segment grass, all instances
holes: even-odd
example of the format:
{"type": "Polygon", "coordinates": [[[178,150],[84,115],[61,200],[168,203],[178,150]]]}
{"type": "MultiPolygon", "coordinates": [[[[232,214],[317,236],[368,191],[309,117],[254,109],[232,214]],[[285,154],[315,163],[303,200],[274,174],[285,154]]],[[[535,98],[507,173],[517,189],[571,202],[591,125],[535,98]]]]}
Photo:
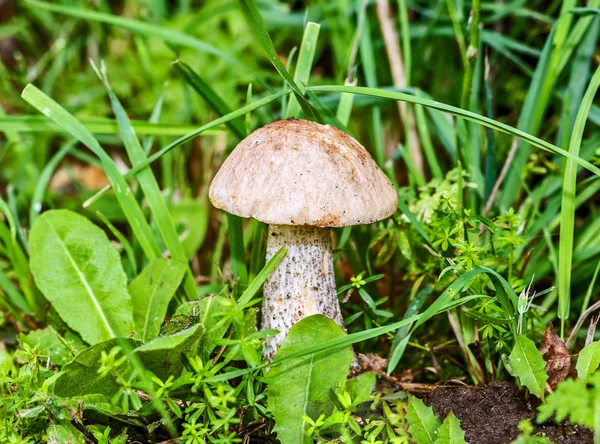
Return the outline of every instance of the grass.
{"type": "MultiPolygon", "coordinates": [[[[30,269],[29,233],[43,211],[67,208],[85,215],[105,231],[120,253],[128,284],[154,259],[164,257],[185,264],[185,276],[169,304],[160,339],[171,344],[162,353],[187,370],[157,381],[144,372],[154,365],[127,340],[121,345],[132,364],[122,364],[98,353],[97,363],[120,388],[118,402],[133,402],[126,410],[156,426],[156,437],[192,440],[193,434],[233,443],[232,433],[274,443],[273,422],[299,425],[300,416],[270,411],[269,367],[300,366],[318,359],[321,366],[352,345],[356,353],[373,352],[387,359],[388,373],[408,371],[423,385],[457,378],[469,382],[530,380],[543,387],[533,374],[515,380],[505,365],[522,334],[538,345],[549,322],[561,322],[560,337],[578,329],[570,345],[576,354],[586,342],[583,320],[599,298],[600,228],[597,197],[600,186],[600,108],[596,105],[600,78],[597,55],[600,0],[590,0],[584,8],[571,0],[522,4],[490,2],[321,0],[298,3],[241,1],[113,2],[27,1],[15,6],[16,12],[0,30],[18,50],[3,49],[0,65],[0,328],[4,343],[0,350],[0,372],[13,383],[0,382],[0,404],[21,416],[1,416],[0,439],[8,439],[9,423],[39,440],[54,432],[38,429],[23,411],[35,408],[41,424],[72,428],[67,411],[48,407],[58,399],[40,389],[50,374],[66,366],[52,362],[43,370],[44,340],[32,352],[25,340],[51,331],[72,359],[84,346],[79,333],[68,327],[70,313],[56,313],[37,286],[39,278],[30,269]],[[263,282],[287,253],[283,249],[265,264],[266,225],[215,210],[208,201],[208,187],[218,168],[240,140],[263,124],[294,116],[340,127],[362,143],[393,183],[399,195],[398,212],[387,221],[333,230],[336,280],[348,334],[318,343],[305,343],[300,325],[294,351],[267,364],[259,352],[268,332],[261,332],[257,311],[263,282]],[[201,312],[204,329],[193,354],[168,331],[177,322],[196,324],[201,312]],[[16,368],[26,368],[38,379],[25,382],[16,368]],[[543,297],[531,300],[534,290],[543,297]]],[[[343,386],[334,399],[318,400],[325,422],[339,420],[339,428],[316,425],[320,414],[313,414],[311,434],[321,439],[367,439],[372,430],[346,421],[357,413],[345,404],[343,386]]],[[[382,395],[369,401],[378,407],[369,414],[381,441],[405,437],[407,426],[390,412],[403,411],[407,404],[382,395]]],[[[86,418],[84,424],[115,439],[122,427],[106,428],[86,418]]],[[[144,427],[129,422],[130,439],[149,440],[144,427]]],[[[96,413],[123,420],[123,412],[100,410],[96,413]]]]}

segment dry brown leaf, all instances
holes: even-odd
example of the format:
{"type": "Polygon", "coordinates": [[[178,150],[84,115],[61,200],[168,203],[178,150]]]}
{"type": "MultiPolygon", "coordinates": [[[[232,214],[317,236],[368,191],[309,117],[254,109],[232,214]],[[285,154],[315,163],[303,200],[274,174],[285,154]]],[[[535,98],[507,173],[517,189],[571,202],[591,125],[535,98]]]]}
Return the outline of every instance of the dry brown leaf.
{"type": "Polygon", "coordinates": [[[550,323],[540,345],[539,349],[542,354],[544,359],[547,363],[545,369],[548,376],[548,383],[552,389],[556,388],[557,384],[567,378],[569,374],[571,366],[571,356],[564,342],[554,331],[552,322],[550,323]]]}

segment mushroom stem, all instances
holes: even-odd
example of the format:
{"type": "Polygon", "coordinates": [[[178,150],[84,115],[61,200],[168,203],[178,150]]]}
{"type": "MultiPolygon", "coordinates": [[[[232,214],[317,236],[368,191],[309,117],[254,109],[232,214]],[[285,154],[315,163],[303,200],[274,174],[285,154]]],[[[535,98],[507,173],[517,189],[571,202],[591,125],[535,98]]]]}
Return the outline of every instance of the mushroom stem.
{"type": "Polygon", "coordinates": [[[263,354],[267,360],[272,360],[277,349],[292,326],[303,318],[315,314],[322,314],[330,318],[343,328],[343,321],[336,292],[333,265],[331,235],[329,229],[309,226],[269,225],[266,256],[268,261],[283,245],[289,248],[286,256],[265,282],[263,291],[262,320],[262,328],[279,330],[278,334],[270,338],[265,345],[263,354]]]}

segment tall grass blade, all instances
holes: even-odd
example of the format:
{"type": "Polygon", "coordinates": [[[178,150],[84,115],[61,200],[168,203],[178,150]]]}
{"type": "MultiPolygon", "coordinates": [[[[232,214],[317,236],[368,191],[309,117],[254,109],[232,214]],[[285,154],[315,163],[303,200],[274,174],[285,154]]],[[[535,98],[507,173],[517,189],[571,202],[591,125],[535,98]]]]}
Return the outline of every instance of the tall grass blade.
{"type": "MultiPolygon", "coordinates": [[[[173,259],[184,264],[188,264],[184,281],[184,289],[188,299],[193,300],[197,298],[195,283],[184,249],[180,241],[172,219],[153,172],[147,167],[136,174],[136,178],[144,194],[162,237],[173,259]]],[[[127,114],[112,89],[108,81],[104,67],[100,70],[92,63],[97,74],[103,83],[109,96],[114,113],[120,127],[122,138],[132,165],[136,166],[147,159],[139,140],[132,127],[127,114]]]]}
{"type": "Polygon", "coordinates": [[[102,148],[94,137],[78,120],[58,104],[30,83],[22,92],[22,98],[49,118],[62,127],[74,137],[88,147],[100,160],[109,180],[115,191],[116,196],[123,211],[130,225],[146,256],[150,259],[161,256],[160,250],[142,210],[129,186],[111,158],[102,148]]]}
{"type": "Polygon", "coordinates": [[[308,102],[300,89],[282,63],[278,57],[272,41],[259,10],[254,0],[239,0],[240,6],[246,20],[257,39],[273,65],[292,90],[306,117],[311,120],[321,121],[320,116],[308,102]]]}
{"type": "MultiPolygon", "coordinates": [[[[575,200],[577,180],[577,163],[569,157],[565,163],[561,204],[561,216],[559,250],[558,300],[558,314],[561,321],[561,337],[564,337],[565,324],[569,317],[570,305],[570,293],[573,251],[574,224],[575,210],[575,200]]],[[[569,153],[576,157],[579,155],[583,132],[591,106],[600,84],[600,66],[595,72],[583,98],[575,122],[569,146],[569,153]]]]}
{"type": "MultiPolygon", "coordinates": [[[[312,22],[308,22],[303,35],[294,76],[294,81],[298,82],[300,85],[307,86],[311,71],[316,50],[320,28],[319,24],[312,22]]],[[[289,100],[285,116],[285,118],[293,117],[297,117],[300,111],[300,106],[296,98],[292,96],[289,100]]]]}
{"type": "MultiPolygon", "coordinates": [[[[219,116],[223,116],[232,112],[231,108],[224,101],[208,84],[185,63],[181,60],[177,60],[173,65],[178,76],[198,93],[219,116]]],[[[226,122],[226,124],[238,138],[243,139],[246,135],[243,122],[238,118],[226,122]]]]}

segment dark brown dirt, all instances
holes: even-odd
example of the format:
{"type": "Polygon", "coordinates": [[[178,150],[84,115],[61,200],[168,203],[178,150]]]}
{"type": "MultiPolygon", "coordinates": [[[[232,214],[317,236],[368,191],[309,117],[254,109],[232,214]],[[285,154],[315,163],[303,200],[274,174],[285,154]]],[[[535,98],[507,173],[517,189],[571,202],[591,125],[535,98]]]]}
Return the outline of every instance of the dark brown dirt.
{"type": "MultiPolygon", "coordinates": [[[[440,387],[433,391],[429,398],[430,403],[437,415],[444,419],[452,410],[461,423],[461,427],[465,432],[466,441],[472,444],[500,444],[509,443],[519,435],[518,425],[521,420],[529,419],[533,422],[536,415],[536,409],[539,401],[531,396],[528,400],[523,392],[518,390],[513,384],[506,382],[493,382],[484,387],[440,387]]],[[[548,437],[552,442],[580,444],[593,442],[593,433],[587,429],[566,423],[557,424],[553,423],[537,425],[537,435],[548,437]]]]}

